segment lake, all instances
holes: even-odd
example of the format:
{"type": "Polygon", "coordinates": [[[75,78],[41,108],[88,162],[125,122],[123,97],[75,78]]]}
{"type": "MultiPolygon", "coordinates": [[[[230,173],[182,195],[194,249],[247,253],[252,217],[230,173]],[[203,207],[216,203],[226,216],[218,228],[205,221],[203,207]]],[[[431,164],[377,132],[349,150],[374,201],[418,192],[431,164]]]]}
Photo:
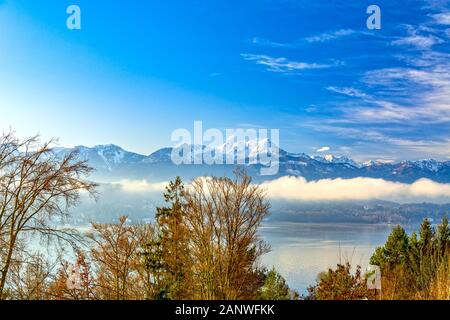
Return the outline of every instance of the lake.
{"type": "MultiPolygon", "coordinates": [[[[273,265],[287,281],[290,287],[297,290],[301,294],[306,294],[308,286],[314,283],[319,272],[324,271],[331,267],[335,267],[337,263],[349,261],[353,266],[360,265],[365,270],[368,265],[370,258],[376,247],[384,244],[391,231],[395,226],[358,224],[342,224],[336,223],[330,224],[300,223],[282,222],[284,223],[268,222],[261,228],[260,235],[271,245],[272,251],[264,256],[261,262],[270,269],[273,265]]],[[[408,233],[413,228],[405,228],[408,233]]]]}

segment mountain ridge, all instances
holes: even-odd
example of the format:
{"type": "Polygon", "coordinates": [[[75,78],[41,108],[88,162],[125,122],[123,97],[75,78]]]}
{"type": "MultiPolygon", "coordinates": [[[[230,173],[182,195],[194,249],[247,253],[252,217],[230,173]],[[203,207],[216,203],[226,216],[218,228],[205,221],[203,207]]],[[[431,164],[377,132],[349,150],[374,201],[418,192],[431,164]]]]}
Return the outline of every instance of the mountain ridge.
{"type": "MultiPolygon", "coordinates": [[[[366,177],[383,179],[398,182],[411,183],[421,178],[425,178],[443,183],[450,183],[450,161],[440,161],[432,159],[414,160],[406,160],[390,163],[375,161],[359,163],[345,156],[328,155],[320,156],[311,156],[304,153],[291,153],[279,148],[279,171],[277,175],[271,176],[259,176],[260,164],[245,164],[246,170],[258,181],[270,180],[282,176],[301,176],[308,180],[366,177]]],[[[213,165],[202,164],[198,165],[181,165],[177,166],[171,162],[172,147],[161,148],[148,155],[144,155],[128,151],[114,144],[98,145],[93,147],[79,146],[72,148],[55,148],[55,154],[63,155],[70,151],[77,150],[79,154],[79,159],[87,160],[96,171],[93,177],[108,181],[120,179],[141,179],[164,180],[173,179],[173,175],[179,175],[185,178],[190,179],[200,175],[211,174],[230,175],[236,166],[223,164],[213,165]]],[[[256,144],[256,148],[251,149],[252,145],[246,144],[245,148],[246,160],[248,160],[249,155],[258,156],[272,144],[269,140],[261,144],[256,144]]],[[[225,151],[225,144],[220,147],[225,151]]],[[[191,150],[194,150],[194,146],[190,145],[191,150]]],[[[200,147],[205,150],[205,146],[200,147]]]]}

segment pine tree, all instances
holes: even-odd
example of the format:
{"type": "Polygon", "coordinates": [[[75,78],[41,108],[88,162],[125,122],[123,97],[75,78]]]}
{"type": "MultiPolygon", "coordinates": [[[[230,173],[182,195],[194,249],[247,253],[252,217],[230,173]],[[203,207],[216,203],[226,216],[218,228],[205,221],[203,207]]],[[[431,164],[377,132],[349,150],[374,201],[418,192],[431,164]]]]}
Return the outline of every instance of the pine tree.
{"type": "Polygon", "coordinates": [[[450,250],[450,230],[449,221],[447,216],[444,216],[441,223],[437,228],[436,239],[437,239],[437,243],[436,243],[438,250],[439,254],[442,256],[447,252],[450,250]]]}
{"type": "Polygon", "coordinates": [[[410,238],[409,243],[409,248],[408,263],[409,267],[413,270],[419,270],[420,250],[419,240],[418,240],[416,231],[415,233],[414,231],[410,238]]]}
{"type": "Polygon", "coordinates": [[[261,289],[261,300],[290,300],[290,290],[284,278],[273,268],[272,270],[267,273],[266,278],[263,285],[261,289]]]}
{"type": "Polygon", "coordinates": [[[434,237],[435,234],[430,222],[426,217],[422,222],[419,233],[420,237],[419,243],[422,254],[430,254],[432,249],[434,237]]]}
{"type": "Polygon", "coordinates": [[[185,192],[183,184],[179,176],[173,182],[171,181],[167,187],[164,196],[165,202],[170,205],[166,207],[157,208],[156,216],[160,239],[162,259],[162,266],[164,270],[164,274],[167,294],[169,299],[183,299],[189,297],[189,290],[190,258],[188,246],[188,231],[185,220],[184,211],[185,202],[184,199],[185,192]]]}
{"type": "Polygon", "coordinates": [[[403,228],[399,226],[395,227],[389,236],[383,248],[377,248],[377,249],[371,259],[371,263],[379,266],[383,268],[386,266],[390,268],[400,264],[404,263],[406,258],[408,254],[408,249],[409,241],[408,236],[403,228]]]}

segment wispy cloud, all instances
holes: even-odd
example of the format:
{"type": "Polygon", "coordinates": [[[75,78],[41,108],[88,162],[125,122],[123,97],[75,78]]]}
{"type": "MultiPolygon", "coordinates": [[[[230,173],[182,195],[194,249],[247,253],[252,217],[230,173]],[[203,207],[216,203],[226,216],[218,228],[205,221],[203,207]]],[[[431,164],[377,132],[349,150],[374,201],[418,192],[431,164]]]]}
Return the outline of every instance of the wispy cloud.
{"type": "Polygon", "coordinates": [[[257,37],[253,37],[251,41],[252,43],[252,44],[264,46],[275,47],[288,47],[291,45],[289,44],[276,42],[268,40],[263,38],[257,37]]]}
{"type": "Polygon", "coordinates": [[[432,14],[431,17],[434,18],[437,23],[443,25],[450,25],[450,12],[442,12],[444,13],[432,14]]]}
{"type": "Polygon", "coordinates": [[[429,49],[435,45],[438,44],[444,43],[444,40],[441,39],[435,34],[440,32],[428,26],[420,26],[416,27],[409,25],[402,25],[406,29],[407,35],[398,39],[391,41],[391,45],[402,46],[407,46],[414,47],[418,49],[429,49]]]}
{"type": "Polygon", "coordinates": [[[431,35],[424,36],[415,34],[416,35],[412,35],[390,42],[394,45],[401,46],[412,46],[421,49],[426,49],[430,48],[435,45],[444,42],[443,40],[435,36],[431,35]]]}
{"type": "MultiPolygon", "coordinates": [[[[368,56],[348,57],[353,69],[348,68],[349,72],[363,70],[357,79],[351,78],[349,83],[342,82],[338,76],[335,83],[328,83],[323,87],[327,90],[345,97],[334,96],[327,104],[320,101],[320,113],[315,106],[305,109],[301,126],[305,127],[305,122],[311,121],[312,127],[318,131],[330,132],[354,142],[355,152],[360,152],[364,147],[385,146],[383,151],[381,147],[373,152],[380,156],[384,150],[391,158],[402,157],[432,157],[445,159],[450,157],[450,140],[447,139],[450,126],[450,55],[449,51],[450,29],[450,12],[448,8],[449,0],[426,0],[418,3],[420,9],[425,11],[417,20],[417,25],[401,24],[391,29],[387,28],[381,32],[370,32],[366,30],[342,29],[319,33],[290,42],[275,42],[259,38],[252,39],[254,44],[276,48],[310,48],[309,44],[327,44],[332,41],[362,39],[377,39],[369,44],[375,47],[382,46],[386,54],[364,64],[360,62],[368,56]]],[[[333,67],[335,63],[319,64],[300,63],[294,67],[288,59],[257,55],[248,55],[243,58],[266,66],[267,70],[275,72],[291,72],[304,69],[321,69],[333,67]]]]}
{"type": "Polygon", "coordinates": [[[341,94],[352,97],[363,98],[368,98],[369,96],[365,93],[358,89],[350,87],[345,87],[341,88],[333,86],[330,86],[326,88],[327,90],[341,94]]]}
{"type": "Polygon", "coordinates": [[[431,157],[445,159],[450,158],[450,139],[448,135],[450,123],[450,55],[447,50],[449,44],[442,26],[447,23],[447,11],[442,12],[442,7],[433,6],[434,10],[440,9],[440,13],[430,15],[431,19],[417,26],[403,25],[406,34],[388,42],[404,50],[402,54],[394,53],[391,58],[398,58],[398,63],[388,67],[366,71],[361,78],[350,86],[327,86],[327,90],[351,97],[344,102],[340,100],[333,105],[335,111],[340,114],[328,119],[321,119],[314,124],[317,130],[331,133],[348,138],[367,147],[383,144],[385,153],[396,150],[390,154],[407,154],[411,157],[431,157]]]}
{"type": "Polygon", "coordinates": [[[325,42],[347,36],[355,35],[356,34],[361,33],[360,31],[356,31],[351,29],[339,29],[341,30],[332,31],[312,36],[305,38],[306,41],[310,43],[321,42],[325,42]]]}
{"type": "Polygon", "coordinates": [[[405,154],[413,158],[427,158],[431,156],[436,158],[445,159],[450,159],[450,138],[441,136],[438,131],[435,136],[416,138],[412,138],[392,136],[391,134],[382,128],[370,127],[367,125],[362,128],[345,126],[336,122],[330,121],[330,124],[320,124],[314,123],[306,124],[302,124],[303,127],[308,127],[319,132],[325,132],[357,141],[360,146],[364,145],[363,152],[365,154],[358,155],[354,153],[350,156],[358,158],[362,161],[370,160],[374,157],[386,157],[391,150],[394,150],[393,157],[398,160],[403,160],[405,154]],[[382,146],[380,155],[373,154],[368,154],[367,146],[382,146]]]}
{"type": "Polygon", "coordinates": [[[316,150],[317,153],[327,152],[331,150],[331,148],[327,146],[324,146],[316,150]]]}
{"type": "Polygon", "coordinates": [[[323,43],[335,40],[342,38],[361,35],[370,36],[383,37],[367,31],[348,29],[340,29],[336,30],[301,38],[288,42],[279,42],[259,37],[253,37],[250,42],[255,45],[262,46],[277,48],[297,48],[306,45],[316,43],[323,43]]]}
{"type": "MultiPolygon", "coordinates": [[[[390,68],[377,70],[366,73],[364,80],[367,84],[374,86],[378,86],[379,91],[389,90],[389,88],[394,87],[400,88],[403,92],[397,103],[390,101],[382,100],[390,98],[388,96],[370,101],[376,108],[360,109],[359,112],[361,119],[370,120],[377,119],[387,121],[397,119],[402,119],[424,123],[450,123],[450,60],[443,60],[432,66],[424,68],[390,68]]],[[[391,95],[390,99],[396,99],[395,95],[391,95]]]]}
{"type": "Polygon", "coordinates": [[[313,63],[294,61],[288,59],[284,57],[273,57],[265,55],[253,54],[240,54],[244,59],[249,61],[253,61],[257,64],[265,66],[268,71],[283,73],[311,69],[321,69],[330,68],[337,65],[339,63],[334,61],[334,64],[325,64],[313,63]]]}

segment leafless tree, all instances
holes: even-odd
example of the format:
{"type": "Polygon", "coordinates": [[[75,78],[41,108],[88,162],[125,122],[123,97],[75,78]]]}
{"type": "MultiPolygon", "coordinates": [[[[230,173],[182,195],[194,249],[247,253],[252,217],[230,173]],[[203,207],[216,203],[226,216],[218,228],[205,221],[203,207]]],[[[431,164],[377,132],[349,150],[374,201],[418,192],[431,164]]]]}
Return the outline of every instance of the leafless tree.
{"type": "Polygon", "coordinates": [[[97,296],[101,299],[126,300],[131,299],[137,299],[135,294],[138,283],[139,274],[136,269],[136,259],[138,259],[138,251],[142,242],[137,236],[135,232],[135,226],[126,225],[127,218],[123,215],[117,224],[93,224],[93,232],[88,235],[92,243],[91,258],[97,275],[96,280],[96,287],[97,296]]]}
{"type": "Polygon", "coordinates": [[[255,280],[255,269],[258,258],[268,251],[268,247],[257,235],[258,228],[263,220],[269,213],[270,204],[265,199],[264,191],[258,186],[251,183],[251,178],[241,171],[237,171],[234,179],[223,177],[214,177],[198,179],[193,182],[187,192],[186,218],[190,231],[190,249],[192,254],[194,283],[198,286],[196,290],[197,294],[196,298],[207,299],[251,299],[256,291],[252,284],[255,280]]]}
{"type": "Polygon", "coordinates": [[[74,234],[69,231],[54,227],[50,223],[52,218],[66,216],[68,208],[77,204],[79,200],[81,191],[94,195],[96,184],[84,179],[92,170],[85,161],[78,161],[76,151],[72,152],[60,157],[53,150],[54,140],[41,144],[37,136],[21,140],[12,132],[0,134],[0,289],[0,300],[3,296],[9,269],[12,264],[18,241],[26,232],[35,232],[49,236],[70,240],[74,234]]]}
{"type": "Polygon", "coordinates": [[[23,300],[41,300],[49,298],[49,283],[58,264],[59,257],[51,261],[47,257],[40,253],[30,252],[26,250],[18,250],[18,251],[11,263],[8,276],[8,297],[12,299],[23,300]]]}

